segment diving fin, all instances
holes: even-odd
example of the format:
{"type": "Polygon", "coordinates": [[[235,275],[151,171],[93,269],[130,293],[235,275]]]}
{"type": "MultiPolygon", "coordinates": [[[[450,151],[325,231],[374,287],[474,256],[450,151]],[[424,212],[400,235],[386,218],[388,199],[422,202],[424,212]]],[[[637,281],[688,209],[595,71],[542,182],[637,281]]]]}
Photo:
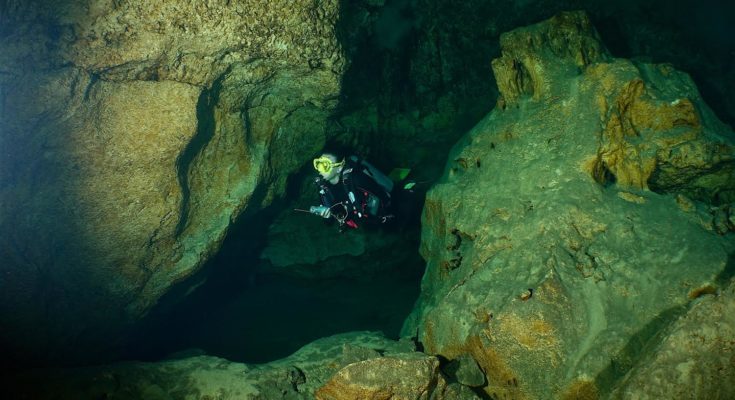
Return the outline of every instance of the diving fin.
{"type": "Polygon", "coordinates": [[[404,180],[409,174],[411,171],[411,169],[405,168],[394,168],[388,175],[393,182],[400,182],[404,180]]]}

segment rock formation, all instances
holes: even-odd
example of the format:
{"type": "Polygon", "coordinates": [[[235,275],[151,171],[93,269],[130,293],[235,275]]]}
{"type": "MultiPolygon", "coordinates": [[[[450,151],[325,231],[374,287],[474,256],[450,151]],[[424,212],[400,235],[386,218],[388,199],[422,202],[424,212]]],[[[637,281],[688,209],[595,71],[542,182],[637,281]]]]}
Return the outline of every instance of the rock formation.
{"type": "MultiPolygon", "coordinates": [[[[471,356],[479,365],[488,380],[483,389],[491,398],[605,398],[634,367],[665,385],[678,376],[660,374],[661,369],[686,367],[673,361],[683,356],[650,355],[660,346],[673,346],[687,329],[672,328],[688,316],[689,308],[724,290],[732,274],[733,224],[717,229],[716,214],[731,213],[735,192],[735,136],[705,105],[689,77],[667,65],[642,64],[614,58],[605,50],[585,13],[563,13],[547,21],[510,32],[501,37],[502,56],[492,62],[501,96],[496,107],[452,149],[443,178],[428,193],[423,215],[422,254],[428,262],[420,300],[404,328],[404,335],[416,335],[427,353],[451,360],[471,356]],[[659,369],[644,367],[644,362],[659,363],[659,369]],[[660,336],[673,332],[663,343],[660,336]]],[[[698,375],[681,375],[701,393],[722,394],[714,379],[694,381],[698,375]]],[[[732,343],[732,331],[713,326],[706,331],[709,343],[732,343]]],[[[734,354],[731,346],[725,346],[724,362],[734,354]]],[[[626,385],[642,382],[631,376],[626,385]]],[[[625,393],[638,393],[627,385],[625,393]]]]}
{"type": "MultiPolygon", "coordinates": [[[[670,67],[612,58],[584,13],[564,13],[545,22],[510,32],[501,37],[502,56],[492,63],[500,95],[496,107],[452,149],[444,175],[429,193],[423,215],[422,254],[428,262],[420,299],[403,332],[423,344],[423,355],[408,341],[393,342],[374,334],[358,333],[317,341],[288,358],[256,367],[201,355],[150,363],[127,363],[87,369],[24,372],[4,383],[21,398],[172,398],[188,396],[263,399],[417,398],[454,399],[493,398],[668,398],[693,393],[706,398],[731,398],[734,308],[735,142],[732,131],[714,116],[687,75],[670,67]]],[[[123,2],[85,2],[70,4],[3,2],[0,17],[0,232],[0,307],[2,345],[39,359],[89,358],[89,351],[116,343],[109,337],[146,313],[165,292],[192,274],[217,248],[233,219],[254,214],[284,192],[285,181],[325,140],[325,119],[334,106],[345,64],[333,30],[339,9],[336,1],[228,2],[189,3],[169,0],[151,5],[123,2]]],[[[303,266],[387,246],[359,235],[344,253],[318,245],[302,253],[283,253],[296,238],[311,238],[308,223],[292,225],[281,218],[270,229],[271,246],[262,255],[273,267],[312,277],[346,273],[337,265],[315,274],[303,266]]],[[[454,100],[441,104],[435,118],[451,113],[454,100]]]]}
{"type": "Polygon", "coordinates": [[[605,39],[605,43],[616,57],[671,63],[692,75],[705,99],[723,121],[734,126],[735,112],[730,94],[735,91],[735,70],[729,67],[735,44],[730,28],[731,11],[722,6],[689,0],[664,1],[540,0],[518,1],[488,0],[467,0],[460,2],[425,0],[392,0],[380,8],[363,1],[346,2],[349,28],[346,49],[352,62],[347,72],[343,89],[346,95],[340,106],[348,112],[339,119],[346,131],[345,138],[372,151],[372,158],[378,156],[416,168],[422,179],[436,179],[441,175],[443,164],[434,162],[437,156],[444,157],[446,153],[437,149],[451,146],[493,108],[498,89],[491,77],[491,60],[499,55],[498,37],[504,32],[546,19],[564,10],[585,9],[605,39]]]}
{"type": "MultiPolygon", "coordinates": [[[[311,181],[304,184],[305,188],[311,190],[297,199],[293,206],[288,208],[278,215],[268,229],[267,244],[260,255],[264,262],[259,267],[259,272],[284,274],[310,278],[326,279],[336,277],[369,277],[378,274],[405,272],[412,263],[422,263],[415,251],[418,247],[419,230],[417,226],[410,226],[406,229],[390,226],[386,229],[366,229],[339,233],[336,223],[330,223],[309,214],[294,212],[293,208],[306,209],[319,201],[315,187],[311,181]]],[[[416,214],[417,220],[421,209],[420,204],[416,204],[411,212],[416,214]]]]}
{"type": "Polygon", "coordinates": [[[334,31],[339,12],[338,1],[231,1],[189,2],[173,0],[152,3],[107,1],[55,2],[41,0],[30,2],[5,1],[0,6],[0,206],[0,319],[2,344],[19,357],[71,362],[91,355],[77,349],[97,349],[116,344],[109,338],[145,314],[171,286],[193,274],[217,249],[233,220],[258,211],[283,193],[287,177],[324,144],[326,118],[334,108],[345,63],[334,31]]]}
{"type": "Polygon", "coordinates": [[[731,284],[714,295],[702,296],[687,313],[664,330],[660,344],[646,353],[633,369],[628,372],[612,394],[611,398],[641,399],[674,398],[696,398],[727,399],[735,397],[735,371],[733,367],[735,348],[735,285],[731,284]]]}
{"type": "Polygon", "coordinates": [[[439,397],[434,393],[441,393],[446,389],[447,383],[439,372],[439,362],[436,358],[418,353],[415,355],[401,358],[389,357],[377,358],[350,364],[339,371],[322,387],[316,391],[315,396],[317,400],[380,399],[426,399],[439,397]]]}
{"type": "MultiPolygon", "coordinates": [[[[263,365],[251,365],[232,362],[220,358],[201,355],[189,355],[153,363],[127,362],[98,367],[66,369],[47,371],[30,371],[12,377],[12,381],[1,381],[12,398],[57,399],[104,398],[127,399],[176,399],[189,397],[252,400],[297,399],[313,399],[315,391],[329,381],[334,374],[346,367],[372,361],[376,363],[397,362],[410,365],[418,360],[424,360],[433,367],[433,378],[437,379],[436,358],[417,353],[410,341],[392,341],[375,332],[354,332],[320,339],[306,346],[287,358],[263,365]],[[39,380],[45,384],[38,385],[39,380]]],[[[414,380],[425,386],[429,385],[431,376],[426,375],[426,381],[414,380]]],[[[395,375],[390,371],[385,371],[385,375],[395,375]]]]}

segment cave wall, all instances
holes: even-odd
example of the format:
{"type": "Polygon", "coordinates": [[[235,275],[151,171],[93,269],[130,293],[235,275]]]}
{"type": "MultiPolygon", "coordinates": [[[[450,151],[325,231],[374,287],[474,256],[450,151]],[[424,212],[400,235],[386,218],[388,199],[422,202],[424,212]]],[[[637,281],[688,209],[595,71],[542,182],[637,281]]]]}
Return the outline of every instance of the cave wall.
{"type": "Polygon", "coordinates": [[[483,369],[487,382],[482,391],[492,398],[607,398],[628,373],[628,385],[617,389],[631,399],[650,393],[682,393],[693,383],[697,392],[726,397],[718,382],[734,380],[726,365],[733,354],[732,330],[696,326],[705,312],[699,302],[712,304],[711,319],[719,319],[730,300],[712,301],[709,296],[732,293],[735,184],[735,134],[715,116],[703,100],[689,76],[666,65],[637,63],[611,56],[586,14],[572,11],[500,36],[501,56],[492,63],[501,95],[495,108],[453,147],[443,176],[428,192],[423,214],[421,252],[428,263],[420,298],[402,333],[419,339],[427,353],[453,360],[470,355],[483,369]],[[701,346],[659,355],[657,351],[683,342],[681,331],[697,332],[707,338],[701,346]],[[696,350],[710,355],[693,371],[677,373],[696,350]],[[656,381],[646,381],[633,371],[640,371],[656,381]]]}
{"type": "MultiPolygon", "coordinates": [[[[731,395],[716,385],[733,379],[729,368],[733,333],[716,322],[732,315],[732,147],[732,131],[715,117],[688,76],[669,66],[617,59],[601,45],[587,18],[568,16],[508,34],[500,41],[504,53],[493,65],[497,84],[482,79],[491,64],[469,63],[471,72],[452,61],[483,46],[500,56],[500,48],[476,38],[495,38],[513,19],[547,13],[540,3],[520,2],[484,21],[491,5],[435,3],[381,16],[380,9],[398,4],[374,0],[357,3],[358,41],[375,26],[400,22],[400,36],[379,38],[382,54],[372,66],[374,98],[355,91],[337,129],[324,121],[335,105],[345,64],[333,27],[340,12],[334,2],[282,2],[265,11],[243,1],[191,5],[170,1],[148,6],[119,2],[65,4],[1,2],[0,96],[0,249],[2,341],[11,358],[22,352],[43,359],[85,359],[85,351],[111,346],[111,334],[146,312],[173,283],[184,279],[215,251],[233,218],[255,212],[282,193],[287,176],[333,135],[357,147],[431,169],[444,168],[443,177],[430,193],[424,216],[423,254],[428,261],[423,296],[404,330],[444,361],[471,360],[484,376],[471,384],[489,394],[531,399],[549,394],[596,397],[602,391],[629,397],[683,395],[688,385],[707,384],[703,393],[731,395]],[[465,105],[479,116],[484,108],[497,107],[452,149],[447,167],[437,161],[437,149],[461,133],[457,116],[465,105]],[[420,57],[394,64],[400,49],[420,49],[420,57]],[[414,25],[412,11],[434,15],[414,25]],[[486,96],[496,85],[503,97],[486,96]],[[397,145],[419,139],[416,148],[397,145]],[[414,160],[405,150],[420,150],[414,160]]],[[[378,390],[370,365],[395,382],[394,359],[351,366],[367,353],[338,344],[343,352],[345,372],[334,376],[331,387],[378,390]],[[351,383],[349,371],[368,372],[351,383]]],[[[216,359],[181,363],[196,374],[214,365],[240,376],[246,368],[216,359]]],[[[304,383],[293,369],[277,369],[270,385],[289,384],[289,391],[304,383]]],[[[418,356],[432,365],[427,384],[441,380],[436,359],[418,356]]],[[[103,369],[100,393],[117,390],[103,369]]],[[[137,387],[139,373],[133,365],[130,384],[137,387]]],[[[167,372],[172,388],[182,382],[167,372]]],[[[368,354],[376,358],[387,344],[368,354]]]]}
{"type": "Polygon", "coordinates": [[[436,149],[448,148],[492,109],[498,93],[490,62],[500,54],[499,37],[504,32],[543,20],[565,10],[585,10],[604,37],[613,56],[669,64],[692,75],[705,99],[725,123],[735,124],[731,97],[735,84],[732,54],[735,46],[730,22],[735,15],[733,7],[708,1],[581,1],[575,0],[491,1],[396,0],[382,1],[347,2],[349,32],[343,34],[347,53],[352,62],[347,71],[340,110],[340,126],[334,132],[342,141],[351,143],[388,168],[397,166],[412,167],[420,180],[433,180],[441,176],[442,168],[436,159],[445,157],[445,152],[436,149]]]}
{"type": "MultiPolygon", "coordinates": [[[[267,7],[255,1],[165,2],[91,1],[69,2],[4,0],[0,4],[0,152],[0,221],[3,261],[3,320],[4,343],[27,343],[18,353],[48,354],[71,343],[86,343],[143,316],[174,283],[183,282],[217,250],[234,218],[256,212],[282,194],[288,177],[329,139],[347,143],[385,169],[397,166],[413,167],[415,179],[429,181],[441,176],[446,149],[495,105],[497,93],[489,61],[500,53],[497,39],[502,31],[547,17],[562,9],[586,8],[600,30],[616,37],[612,55],[645,56],[696,71],[694,80],[704,79],[705,93],[723,101],[713,105],[727,123],[732,79],[727,57],[733,43],[712,38],[723,25],[717,15],[692,11],[691,22],[708,20],[710,28],[699,32],[678,11],[693,5],[650,2],[457,2],[418,0],[318,1],[275,2],[267,7]],[[326,121],[334,110],[341,116],[334,125],[326,121]]],[[[660,191],[677,187],[675,182],[661,182],[660,191]]]]}
{"type": "Polygon", "coordinates": [[[64,2],[39,1],[29,2],[4,1],[0,6],[0,147],[2,154],[0,161],[0,318],[2,346],[13,359],[67,363],[94,358],[95,350],[116,348],[120,333],[148,312],[171,286],[193,274],[217,249],[235,217],[259,210],[284,192],[286,178],[323,145],[325,120],[335,105],[345,60],[333,29],[340,14],[338,1],[280,1],[140,2],[98,1],[64,2]]]}

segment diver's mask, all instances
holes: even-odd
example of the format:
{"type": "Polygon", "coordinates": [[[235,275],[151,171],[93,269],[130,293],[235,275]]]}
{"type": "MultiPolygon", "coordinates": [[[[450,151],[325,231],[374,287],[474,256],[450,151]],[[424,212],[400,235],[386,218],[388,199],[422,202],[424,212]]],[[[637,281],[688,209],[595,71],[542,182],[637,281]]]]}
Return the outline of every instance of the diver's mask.
{"type": "Polygon", "coordinates": [[[313,166],[325,179],[329,179],[326,177],[330,176],[345,164],[344,160],[337,162],[328,156],[322,156],[313,160],[313,166]]]}

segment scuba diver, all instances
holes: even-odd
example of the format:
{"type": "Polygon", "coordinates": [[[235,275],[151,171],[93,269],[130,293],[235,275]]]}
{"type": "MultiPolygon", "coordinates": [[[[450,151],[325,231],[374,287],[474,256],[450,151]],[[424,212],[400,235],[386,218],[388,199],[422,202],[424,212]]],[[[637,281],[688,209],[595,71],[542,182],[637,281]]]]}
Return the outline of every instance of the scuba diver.
{"type": "Polygon", "coordinates": [[[393,213],[393,200],[394,182],[370,163],[355,156],[345,158],[339,154],[326,152],[313,160],[313,166],[319,174],[315,181],[319,189],[321,205],[310,207],[310,212],[323,218],[336,218],[342,231],[346,227],[354,229],[364,225],[379,225],[391,222],[396,217],[393,213]]]}

